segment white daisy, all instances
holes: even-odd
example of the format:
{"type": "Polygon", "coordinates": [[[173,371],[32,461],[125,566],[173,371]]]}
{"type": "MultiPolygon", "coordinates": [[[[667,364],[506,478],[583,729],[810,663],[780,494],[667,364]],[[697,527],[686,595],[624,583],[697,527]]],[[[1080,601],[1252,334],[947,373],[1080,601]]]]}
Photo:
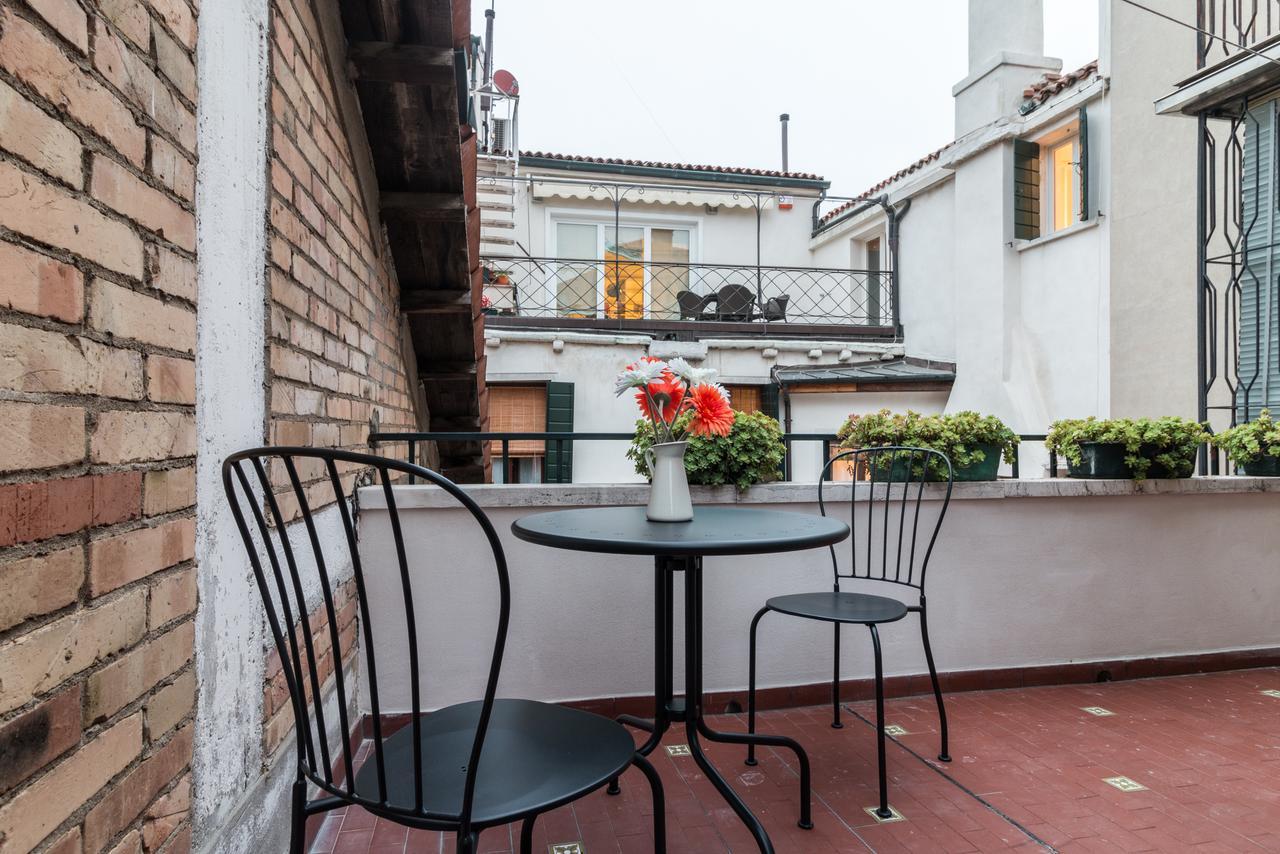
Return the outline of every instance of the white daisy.
{"type": "Polygon", "coordinates": [[[684,380],[691,386],[711,380],[716,374],[715,369],[703,368],[696,368],[689,364],[687,360],[682,357],[677,357],[670,360],[668,364],[674,374],[684,380]]]}
{"type": "Polygon", "coordinates": [[[630,389],[644,387],[654,380],[660,377],[667,368],[667,363],[642,361],[621,371],[615,380],[615,395],[620,396],[630,389]]]}

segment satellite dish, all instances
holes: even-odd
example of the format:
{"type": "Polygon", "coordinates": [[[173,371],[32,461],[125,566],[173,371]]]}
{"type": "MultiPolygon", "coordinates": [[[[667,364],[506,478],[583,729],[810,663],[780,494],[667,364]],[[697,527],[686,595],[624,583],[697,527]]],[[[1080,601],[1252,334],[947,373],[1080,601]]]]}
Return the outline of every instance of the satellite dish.
{"type": "Polygon", "coordinates": [[[518,82],[512,73],[503,69],[495,71],[493,78],[493,83],[497,90],[506,95],[513,97],[518,96],[519,92],[519,86],[518,82]]]}

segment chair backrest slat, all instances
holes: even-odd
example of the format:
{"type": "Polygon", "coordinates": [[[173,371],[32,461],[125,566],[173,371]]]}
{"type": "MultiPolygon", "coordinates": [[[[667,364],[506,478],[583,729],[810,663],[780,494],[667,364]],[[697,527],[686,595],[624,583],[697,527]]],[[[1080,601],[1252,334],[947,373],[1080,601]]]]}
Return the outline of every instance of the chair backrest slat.
{"type": "Polygon", "coordinates": [[[287,685],[296,722],[300,773],[330,796],[390,813],[456,824],[459,833],[470,833],[476,781],[495,698],[510,617],[510,590],[505,557],[495,529],[474,500],[443,476],[414,464],[346,451],[292,447],[263,447],[233,454],[223,462],[223,484],[252,568],[287,685]],[[424,756],[422,733],[425,710],[413,577],[393,483],[401,476],[442,488],[466,510],[481,529],[491,552],[500,598],[493,652],[465,774],[460,808],[426,804],[425,783],[432,756],[424,756]],[[411,714],[413,792],[390,792],[380,676],[385,683],[386,673],[378,667],[373,622],[385,623],[392,618],[404,618],[411,714]],[[384,496],[396,559],[396,568],[386,567],[380,589],[399,589],[390,602],[379,602],[379,614],[373,613],[352,510],[339,469],[373,471],[384,496]],[[338,622],[353,611],[360,624],[373,746],[369,761],[376,763],[376,791],[356,789],[348,703],[355,693],[342,670],[343,642],[356,638],[338,622]],[[330,491],[341,520],[347,555],[319,530],[315,507],[328,505],[326,493],[330,491]],[[333,688],[342,738],[340,753],[329,749],[324,690],[330,678],[322,658],[331,655],[333,688]],[[305,549],[290,544],[290,523],[282,509],[287,491],[310,544],[313,561],[304,567],[305,549]],[[356,603],[354,610],[337,596],[349,565],[356,603]],[[267,467],[286,473],[287,486],[278,497],[267,467]],[[328,631],[312,634],[310,620],[314,611],[328,620],[328,631]],[[262,544],[256,542],[248,519],[251,514],[262,544]],[[320,604],[307,605],[307,590],[320,604]],[[257,483],[245,471],[252,465],[257,483]],[[343,764],[341,772],[335,770],[335,758],[343,764]]]}
{"type": "Polygon", "coordinates": [[[841,579],[862,579],[892,583],[917,588],[923,593],[928,563],[951,498],[953,479],[952,465],[946,455],[931,449],[902,446],[887,446],[846,451],[832,458],[825,466],[818,482],[818,501],[821,514],[827,515],[828,508],[824,489],[831,489],[830,474],[837,463],[849,464],[856,477],[865,475],[866,481],[855,480],[851,485],[849,554],[851,565],[847,571],[842,571],[836,546],[830,546],[834,587],[838,590],[841,579]],[[924,493],[931,482],[943,490],[936,518],[925,523],[929,538],[927,547],[918,550],[924,493]],[[865,516],[859,517],[858,498],[865,482],[865,516]]]}

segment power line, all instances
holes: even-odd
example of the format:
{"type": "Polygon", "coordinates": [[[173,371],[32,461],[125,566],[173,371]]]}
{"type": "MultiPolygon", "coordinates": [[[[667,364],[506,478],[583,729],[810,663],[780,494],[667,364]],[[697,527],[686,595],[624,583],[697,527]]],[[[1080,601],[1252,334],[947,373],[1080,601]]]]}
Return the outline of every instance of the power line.
{"type": "Polygon", "coordinates": [[[1280,59],[1272,57],[1246,46],[1228,41],[1225,37],[1180,20],[1170,15],[1151,8],[1133,0],[1122,0],[1127,4],[1153,15],[1174,23],[1185,28],[1192,30],[1211,39],[1222,41],[1226,46],[1236,48],[1241,51],[1263,59],[1274,64],[1280,65],[1280,59]]]}

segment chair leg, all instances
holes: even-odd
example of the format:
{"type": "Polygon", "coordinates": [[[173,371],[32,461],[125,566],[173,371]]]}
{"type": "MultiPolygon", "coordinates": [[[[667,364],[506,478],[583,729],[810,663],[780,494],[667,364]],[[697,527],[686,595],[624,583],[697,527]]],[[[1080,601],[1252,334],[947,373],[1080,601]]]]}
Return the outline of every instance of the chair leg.
{"type": "Polygon", "coordinates": [[[473,831],[466,833],[459,831],[457,835],[456,846],[457,854],[478,854],[479,846],[480,831],[473,831]]]}
{"type": "Polygon", "coordinates": [[[939,715],[940,727],[940,752],[937,758],[943,762],[950,762],[948,739],[948,728],[945,707],[929,639],[927,621],[927,610],[922,599],[920,611],[920,622],[922,639],[939,715]]]}
{"type": "MultiPolygon", "coordinates": [[[[755,734],[756,702],[756,670],[757,630],[760,619],[769,611],[768,607],[763,607],[755,614],[750,627],[749,654],[748,720],[748,733],[755,734]]],[[[755,755],[755,747],[754,743],[749,743],[745,765],[754,766],[758,764],[755,755]]]]}
{"type": "Polygon", "coordinates": [[[840,682],[841,623],[833,623],[834,631],[833,659],[834,661],[831,693],[833,712],[833,721],[831,725],[833,729],[840,729],[844,727],[841,721],[840,696],[839,686],[840,682]]]}
{"type": "Polygon", "coordinates": [[[520,854],[532,854],[533,850],[533,834],[534,826],[537,818],[537,814],[529,816],[523,820],[521,825],[520,846],[520,854]]]}
{"type": "Polygon", "coordinates": [[[305,846],[305,830],[307,817],[305,808],[306,804],[306,783],[303,779],[297,779],[293,785],[291,801],[291,817],[290,854],[303,854],[305,846]]]}
{"type": "Polygon", "coordinates": [[[880,800],[876,813],[880,818],[886,819],[893,816],[888,806],[887,787],[886,738],[885,734],[883,676],[881,648],[877,627],[872,623],[869,627],[873,643],[875,672],[876,714],[878,773],[880,800]]]}
{"type": "Polygon", "coordinates": [[[610,779],[606,791],[607,795],[616,796],[620,794],[619,778],[615,777],[615,778],[610,779]]]}
{"type": "Polygon", "coordinates": [[[652,765],[642,756],[637,753],[633,759],[633,764],[641,770],[647,778],[650,785],[653,803],[654,815],[654,854],[665,854],[666,850],[665,815],[665,801],[663,785],[658,774],[652,765]]]}

